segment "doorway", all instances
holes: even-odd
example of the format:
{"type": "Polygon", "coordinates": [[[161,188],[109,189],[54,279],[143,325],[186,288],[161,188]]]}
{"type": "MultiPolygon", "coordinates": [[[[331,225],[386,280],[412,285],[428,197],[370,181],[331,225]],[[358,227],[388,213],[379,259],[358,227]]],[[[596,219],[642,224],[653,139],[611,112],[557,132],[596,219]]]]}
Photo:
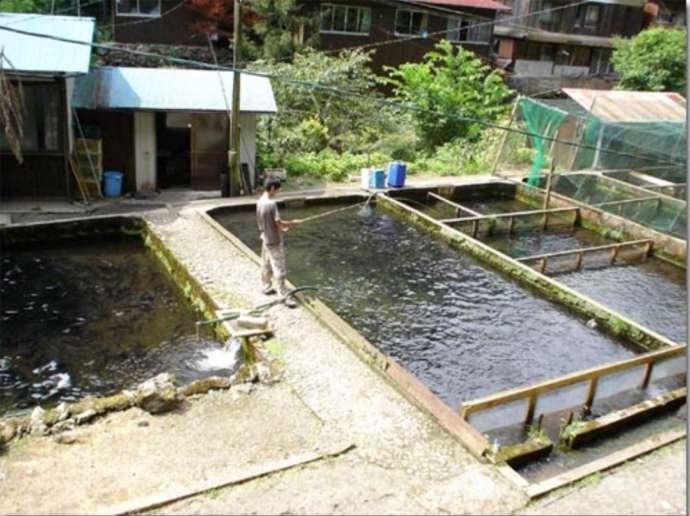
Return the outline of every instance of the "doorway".
{"type": "Polygon", "coordinates": [[[191,183],[191,115],[187,113],[169,113],[156,113],[156,130],[158,146],[157,153],[157,177],[158,187],[162,189],[178,187],[189,187],[191,183]]]}

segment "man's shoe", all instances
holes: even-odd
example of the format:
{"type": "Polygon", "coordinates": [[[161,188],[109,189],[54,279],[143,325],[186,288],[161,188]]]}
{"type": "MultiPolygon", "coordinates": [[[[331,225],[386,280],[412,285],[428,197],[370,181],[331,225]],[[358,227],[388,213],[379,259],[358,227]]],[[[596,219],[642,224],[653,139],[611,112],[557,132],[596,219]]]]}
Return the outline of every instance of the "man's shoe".
{"type": "Polygon", "coordinates": [[[296,301],[290,297],[288,297],[283,302],[286,307],[291,308],[296,308],[298,305],[296,301]]]}
{"type": "Polygon", "coordinates": [[[265,295],[275,295],[276,293],[276,292],[275,288],[271,287],[269,287],[264,289],[263,289],[262,293],[265,295]]]}

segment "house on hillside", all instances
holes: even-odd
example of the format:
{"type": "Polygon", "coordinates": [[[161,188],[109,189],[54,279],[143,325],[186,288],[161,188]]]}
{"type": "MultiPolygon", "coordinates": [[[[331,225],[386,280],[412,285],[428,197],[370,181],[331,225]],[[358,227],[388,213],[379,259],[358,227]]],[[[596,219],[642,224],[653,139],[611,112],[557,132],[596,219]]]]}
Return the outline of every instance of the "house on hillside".
{"type": "MultiPolygon", "coordinates": [[[[303,12],[312,14],[318,22],[319,48],[323,50],[334,50],[362,46],[371,48],[374,52],[372,67],[378,72],[385,66],[396,66],[402,63],[419,61],[440,40],[446,38],[488,59],[492,51],[493,25],[497,13],[510,10],[498,0],[420,0],[413,3],[396,0],[381,1],[367,0],[300,0],[303,12]]],[[[109,27],[115,41],[124,44],[169,45],[181,46],[177,55],[189,57],[202,54],[208,50],[208,40],[193,29],[200,21],[199,13],[187,5],[162,0],[107,0],[98,9],[105,10],[109,27]]],[[[311,35],[308,27],[300,27],[292,37],[302,43],[311,35]]],[[[114,55],[106,57],[119,63],[122,56],[114,55]]]]}
{"type": "Polygon", "coordinates": [[[523,93],[530,94],[551,90],[555,91],[564,86],[590,87],[600,89],[609,89],[617,77],[610,62],[614,36],[632,37],[650,25],[662,23],[662,18],[668,19],[671,24],[685,24],[684,9],[676,9],[673,2],[645,3],[645,0],[603,0],[574,5],[566,0],[505,0],[513,8],[509,16],[501,16],[495,28],[497,65],[510,72],[509,84],[523,93]]]}
{"type": "Polygon", "coordinates": [[[0,47],[3,57],[2,70],[16,92],[20,84],[23,98],[21,152],[21,157],[17,157],[4,130],[0,130],[0,197],[72,197],[74,184],[68,159],[74,146],[71,99],[75,78],[88,73],[91,54],[91,46],[53,40],[11,31],[19,30],[90,43],[93,37],[95,23],[93,18],[0,13],[0,47]]]}
{"type": "MultiPolygon", "coordinates": [[[[233,74],[229,72],[164,68],[105,67],[93,69],[91,73],[77,79],[73,99],[79,120],[88,138],[101,141],[103,170],[116,170],[123,173],[124,191],[131,192],[174,187],[215,190],[220,189],[220,173],[228,171],[229,129],[229,111],[232,100],[233,74]]],[[[252,185],[255,181],[257,115],[275,113],[277,109],[270,81],[266,78],[241,74],[240,115],[241,139],[240,162],[247,167],[252,185]]]]}
{"type": "Polygon", "coordinates": [[[385,66],[396,66],[408,62],[418,62],[441,40],[446,39],[486,59],[490,58],[493,38],[493,23],[498,12],[510,11],[508,7],[496,0],[422,0],[415,2],[342,1],[303,0],[306,7],[319,15],[319,47],[323,50],[334,50],[363,46],[374,51],[372,62],[373,69],[378,72],[385,66]]]}

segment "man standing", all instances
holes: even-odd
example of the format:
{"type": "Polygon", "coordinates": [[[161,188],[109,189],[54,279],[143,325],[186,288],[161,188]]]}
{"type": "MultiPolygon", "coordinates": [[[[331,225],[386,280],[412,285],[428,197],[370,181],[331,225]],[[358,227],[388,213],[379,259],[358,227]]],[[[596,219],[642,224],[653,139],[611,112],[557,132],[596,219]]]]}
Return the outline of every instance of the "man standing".
{"type": "MultiPolygon", "coordinates": [[[[280,192],[281,180],[273,177],[266,180],[264,192],[257,203],[257,220],[262,242],[261,261],[261,276],[264,294],[271,295],[277,293],[272,284],[272,279],[275,278],[277,286],[277,292],[281,296],[287,295],[286,278],[287,274],[283,235],[291,226],[299,224],[302,220],[285,221],[281,220],[276,202],[272,199],[280,192]]],[[[284,302],[286,306],[293,308],[297,306],[296,302],[290,298],[286,298],[284,302]]]]}

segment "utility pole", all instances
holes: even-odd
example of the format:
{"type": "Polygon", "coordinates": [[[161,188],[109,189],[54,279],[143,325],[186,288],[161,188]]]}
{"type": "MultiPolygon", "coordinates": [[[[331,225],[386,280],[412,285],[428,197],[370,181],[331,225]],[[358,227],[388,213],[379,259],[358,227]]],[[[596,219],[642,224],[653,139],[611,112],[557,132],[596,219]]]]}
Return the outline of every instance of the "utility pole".
{"type": "Polygon", "coordinates": [[[241,56],[240,52],[241,30],[241,16],[240,12],[241,0],[234,0],[234,20],[233,57],[233,92],[231,114],[230,143],[230,150],[228,154],[229,168],[230,196],[236,196],[240,195],[241,180],[240,169],[240,126],[239,122],[240,116],[240,74],[237,68],[239,64],[241,56]]]}

